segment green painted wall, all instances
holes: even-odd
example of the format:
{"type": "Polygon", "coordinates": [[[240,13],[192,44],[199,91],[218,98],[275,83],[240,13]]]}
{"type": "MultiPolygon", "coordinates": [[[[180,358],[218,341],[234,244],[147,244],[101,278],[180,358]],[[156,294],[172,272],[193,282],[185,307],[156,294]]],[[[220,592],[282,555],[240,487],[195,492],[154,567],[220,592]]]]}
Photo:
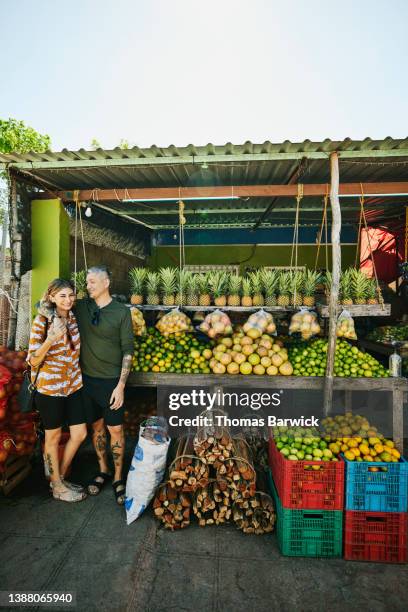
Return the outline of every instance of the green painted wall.
{"type": "Polygon", "coordinates": [[[69,278],[70,274],[69,245],[69,219],[59,199],[52,200],[33,200],[31,204],[32,266],[32,278],[31,305],[33,314],[35,314],[34,306],[40,299],[50,281],[58,277],[69,278]]]}
{"type": "MultiPolygon", "coordinates": [[[[185,247],[185,257],[186,263],[191,265],[220,264],[240,265],[241,272],[248,266],[258,267],[271,265],[284,266],[290,264],[292,245],[267,245],[263,246],[243,245],[213,245],[211,246],[191,246],[185,247]]],[[[150,268],[157,269],[163,266],[178,266],[179,258],[179,252],[178,247],[163,246],[153,248],[148,264],[150,268]]],[[[316,254],[316,245],[299,245],[298,250],[298,265],[305,265],[314,269],[316,254]]],[[[356,245],[342,245],[342,267],[345,268],[354,264],[356,245]]],[[[320,248],[318,267],[325,268],[325,250],[324,245],[320,248]]],[[[331,249],[329,245],[329,265],[331,268],[331,249]]]]}

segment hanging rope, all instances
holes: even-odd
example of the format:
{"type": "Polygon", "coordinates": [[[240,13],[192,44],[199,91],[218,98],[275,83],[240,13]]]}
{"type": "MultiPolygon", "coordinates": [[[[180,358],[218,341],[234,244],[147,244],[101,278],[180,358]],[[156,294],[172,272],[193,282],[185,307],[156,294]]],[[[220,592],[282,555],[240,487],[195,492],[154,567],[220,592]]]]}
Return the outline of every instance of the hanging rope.
{"type": "Polygon", "coordinates": [[[364,197],[363,186],[360,182],[361,193],[360,200],[361,211],[360,215],[363,221],[366,232],[370,255],[373,266],[374,275],[377,287],[378,299],[381,305],[384,311],[384,302],[379,283],[378,278],[373,252],[371,245],[371,241],[364,208],[365,196],[364,197]]]}
{"type": "Polygon", "coordinates": [[[178,215],[179,213],[179,271],[179,294],[180,306],[183,302],[183,296],[181,280],[181,275],[185,265],[185,254],[184,231],[184,227],[186,220],[184,213],[185,206],[183,201],[181,199],[181,190],[179,187],[178,215]]]}
{"type": "Polygon", "coordinates": [[[293,261],[295,261],[295,267],[297,267],[298,255],[298,241],[299,225],[299,221],[300,203],[303,197],[303,184],[298,184],[297,188],[296,207],[295,223],[293,237],[291,256],[290,267],[292,270],[293,266],[293,261]]]}
{"type": "Polygon", "coordinates": [[[317,270],[318,260],[320,251],[322,235],[323,233],[323,229],[325,229],[325,242],[326,268],[327,271],[328,267],[328,251],[327,234],[328,236],[327,229],[327,211],[329,195],[329,187],[330,186],[326,185],[326,194],[324,197],[323,204],[324,202],[322,222],[318,238],[317,250],[314,269],[317,270]]]}
{"type": "MultiPolygon", "coordinates": [[[[299,230],[299,223],[300,203],[303,197],[303,184],[299,183],[297,186],[296,209],[295,224],[293,236],[293,240],[292,247],[290,267],[292,271],[293,265],[293,259],[295,269],[297,268],[298,260],[298,252],[299,230]]],[[[294,303],[296,304],[297,293],[296,284],[294,286],[294,303]]]]}
{"type": "Polygon", "coordinates": [[[87,270],[87,263],[85,245],[83,229],[81,209],[81,205],[79,201],[79,190],[74,190],[75,214],[75,220],[74,243],[74,281],[75,293],[77,286],[77,248],[78,226],[78,217],[80,224],[81,236],[83,251],[84,258],[85,270],[87,270]]]}
{"type": "MultiPolygon", "coordinates": [[[[358,230],[358,237],[357,242],[355,259],[355,263],[354,267],[357,268],[358,261],[360,253],[361,241],[361,233],[363,218],[363,211],[364,209],[362,204],[361,206],[361,196],[360,199],[360,212],[358,230]]],[[[362,184],[360,183],[361,187],[361,191],[362,189],[362,184]]],[[[363,199],[363,203],[364,205],[364,201],[363,199]]]]}

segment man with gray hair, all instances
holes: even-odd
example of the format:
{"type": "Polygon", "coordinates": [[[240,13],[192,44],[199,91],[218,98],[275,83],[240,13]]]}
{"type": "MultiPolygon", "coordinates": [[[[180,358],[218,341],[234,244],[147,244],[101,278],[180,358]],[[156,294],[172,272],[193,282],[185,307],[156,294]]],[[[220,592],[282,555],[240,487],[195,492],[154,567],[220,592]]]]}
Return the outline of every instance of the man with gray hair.
{"type": "Polygon", "coordinates": [[[111,274],[106,266],[96,266],[89,269],[87,275],[87,287],[89,298],[77,301],[75,310],[81,336],[81,351],[80,360],[83,378],[83,395],[87,418],[93,429],[92,438],[98,461],[100,470],[88,487],[88,494],[97,496],[110,476],[107,459],[107,428],[110,435],[110,444],[114,466],[113,490],[118,504],[123,505],[125,500],[125,484],[122,477],[124,450],[124,430],[123,426],[124,414],[124,389],[131,368],[133,349],[133,334],[130,309],[112,299],[110,292],[111,274]]]}

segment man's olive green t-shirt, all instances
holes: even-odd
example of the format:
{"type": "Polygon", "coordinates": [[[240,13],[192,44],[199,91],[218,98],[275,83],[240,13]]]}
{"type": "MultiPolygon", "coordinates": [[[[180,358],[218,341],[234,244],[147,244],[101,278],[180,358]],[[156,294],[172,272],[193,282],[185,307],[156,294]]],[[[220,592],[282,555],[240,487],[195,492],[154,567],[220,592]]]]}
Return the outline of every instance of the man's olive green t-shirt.
{"type": "Polygon", "coordinates": [[[83,373],[91,377],[104,378],[116,378],[120,376],[123,356],[127,354],[133,354],[134,342],[130,310],[127,306],[113,300],[106,307],[98,308],[94,300],[88,298],[76,301],[75,312],[79,328],[81,346],[80,353],[80,362],[83,373]],[[99,321],[97,325],[91,323],[96,321],[99,312],[99,321]]]}

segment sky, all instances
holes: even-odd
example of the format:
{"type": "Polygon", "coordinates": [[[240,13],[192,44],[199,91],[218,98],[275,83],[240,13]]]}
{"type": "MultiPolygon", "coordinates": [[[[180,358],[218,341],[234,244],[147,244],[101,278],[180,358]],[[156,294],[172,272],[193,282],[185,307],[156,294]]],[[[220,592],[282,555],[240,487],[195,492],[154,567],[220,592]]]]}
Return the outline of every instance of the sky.
{"type": "Polygon", "coordinates": [[[90,148],[93,137],[105,148],[117,146],[122,138],[141,147],[215,143],[273,142],[333,139],[396,138],[407,138],[408,82],[406,75],[408,55],[408,3],[404,0],[246,0],[68,0],[0,0],[1,43],[0,118],[14,117],[51,136],[53,150],[90,148]]]}

